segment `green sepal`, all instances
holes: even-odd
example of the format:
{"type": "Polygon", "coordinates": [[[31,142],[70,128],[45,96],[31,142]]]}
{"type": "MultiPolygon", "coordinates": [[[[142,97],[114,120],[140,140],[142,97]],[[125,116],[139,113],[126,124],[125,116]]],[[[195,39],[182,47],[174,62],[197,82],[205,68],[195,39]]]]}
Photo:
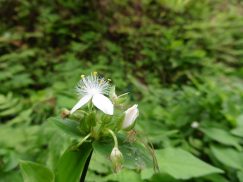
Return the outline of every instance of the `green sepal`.
{"type": "Polygon", "coordinates": [[[91,112],[86,116],[85,121],[89,129],[92,127],[95,127],[97,123],[96,122],[96,113],[97,112],[93,111],[91,112]]]}
{"type": "Polygon", "coordinates": [[[101,120],[104,125],[109,125],[109,122],[110,124],[112,120],[112,116],[105,114],[104,113],[101,117],[101,120]]]}
{"type": "Polygon", "coordinates": [[[125,93],[119,96],[118,97],[115,102],[117,105],[121,105],[126,103],[128,100],[128,93],[125,93]]]}
{"type": "Polygon", "coordinates": [[[85,116],[85,112],[82,110],[78,110],[73,113],[74,114],[69,115],[69,118],[77,121],[82,121],[83,120],[85,116]]]}
{"type": "Polygon", "coordinates": [[[118,98],[117,97],[115,90],[115,86],[112,86],[109,93],[109,97],[114,101],[118,98]]]}
{"type": "Polygon", "coordinates": [[[116,131],[118,131],[122,129],[122,125],[125,117],[125,113],[124,113],[119,116],[118,117],[116,121],[116,128],[115,126],[116,131]]]}

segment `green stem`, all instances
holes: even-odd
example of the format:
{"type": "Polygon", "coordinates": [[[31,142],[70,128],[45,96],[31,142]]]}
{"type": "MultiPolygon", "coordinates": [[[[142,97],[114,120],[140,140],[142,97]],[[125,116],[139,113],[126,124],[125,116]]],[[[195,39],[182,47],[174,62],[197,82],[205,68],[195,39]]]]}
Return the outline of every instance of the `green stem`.
{"type": "Polygon", "coordinates": [[[115,134],[111,129],[107,129],[107,131],[112,135],[115,145],[114,143],[114,147],[117,147],[118,149],[118,142],[117,138],[115,134]]]}
{"type": "Polygon", "coordinates": [[[91,133],[90,133],[82,139],[78,144],[78,146],[82,145],[82,143],[88,139],[91,135],[91,133]]]}

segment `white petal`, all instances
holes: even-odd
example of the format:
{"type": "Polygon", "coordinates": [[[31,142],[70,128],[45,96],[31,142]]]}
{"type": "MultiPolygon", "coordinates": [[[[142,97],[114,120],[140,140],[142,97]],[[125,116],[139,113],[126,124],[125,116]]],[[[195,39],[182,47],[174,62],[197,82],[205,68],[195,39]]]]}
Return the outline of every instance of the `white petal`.
{"type": "Polygon", "coordinates": [[[87,103],[88,103],[92,96],[90,95],[85,95],[85,96],[81,98],[75,106],[71,109],[70,114],[71,114],[76,111],[76,110],[80,108],[87,103]]]}
{"type": "Polygon", "coordinates": [[[112,102],[108,98],[101,94],[95,94],[93,97],[92,101],[95,106],[106,114],[111,115],[113,115],[113,110],[114,110],[112,102]]]}

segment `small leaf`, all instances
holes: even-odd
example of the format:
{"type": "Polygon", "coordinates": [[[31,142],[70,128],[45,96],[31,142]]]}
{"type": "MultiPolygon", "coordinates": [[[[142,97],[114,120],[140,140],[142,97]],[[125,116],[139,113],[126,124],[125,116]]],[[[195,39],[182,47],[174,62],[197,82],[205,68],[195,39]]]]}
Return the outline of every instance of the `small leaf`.
{"type": "Polygon", "coordinates": [[[54,122],[58,128],[59,128],[64,132],[67,134],[77,138],[80,138],[80,132],[78,128],[79,127],[79,123],[75,121],[68,119],[64,119],[56,117],[56,118],[53,117],[48,119],[49,122],[54,122]]]}
{"type": "Polygon", "coordinates": [[[20,167],[21,171],[24,181],[25,182],[54,182],[54,175],[52,171],[43,165],[32,162],[26,161],[21,161],[20,163],[20,167]]]}
{"type": "Polygon", "coordinates": [[[78,182],[81,176],[85,165],[87,160],[91,154],[92,150],[92,144],[90,143],[83,143],[78,150],[71,150],[69,149],[63,154],[58,163],[56,171],[56,182],[78,182]]]}
{"type": "Polygon", "coordinates": [[[165,149],[156,151],[156,154],[159,166],[161,172],[165,172],[177,179],[189,179],[189,178],[202,176],[215,173],[222,173],[223,171],[206,163],[195,157],[191,154],[188,152],[178,148],[167,148],[165,149]]]}

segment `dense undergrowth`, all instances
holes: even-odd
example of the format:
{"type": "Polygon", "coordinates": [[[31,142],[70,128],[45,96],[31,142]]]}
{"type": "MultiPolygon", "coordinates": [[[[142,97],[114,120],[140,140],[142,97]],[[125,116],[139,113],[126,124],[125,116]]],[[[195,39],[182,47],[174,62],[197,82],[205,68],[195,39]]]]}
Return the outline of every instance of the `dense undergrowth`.
{"type": "Polygon", "coordinates": [[[114,175],[108,162],[97,154],[93,156],[88,175],[87,181],[163,181],[193,181],[197,182],[208,181],[212,182],[243,181],[243,141],[243,79],[243,2],[235,0],[162,0],[158,1],[148,0],[121,1],[117,0],[112,1],[58,0],[51,1],[43,0],[30,1],[26,0],[0,0],[0,111],[0,181],[22,181],[18,166],[19,160],[30,160],[45,164],[52,168],[71,139],[58,130],[46,118],[59,114],[62,108],[71,108],[76,101],[74,87],[80,75],[96,71],[112,79],[120,91],[136,93],[130,98],[131,104],[135,101],[139,103],[140,116],[137,125],[137,134],[144,136],[153,144],[155,150],[159,150],[157,158],[161,173],[153,176],[149,170],[134,170],[124,169],[119,175],[114,175]],[[193,160],[201,160],[212,166],[198,166],[193,160]],[[171,152],[176,156],[174,162],[170,157],[171,152]],[[192,158],[191,153],[198,159],[192,158]]]}

